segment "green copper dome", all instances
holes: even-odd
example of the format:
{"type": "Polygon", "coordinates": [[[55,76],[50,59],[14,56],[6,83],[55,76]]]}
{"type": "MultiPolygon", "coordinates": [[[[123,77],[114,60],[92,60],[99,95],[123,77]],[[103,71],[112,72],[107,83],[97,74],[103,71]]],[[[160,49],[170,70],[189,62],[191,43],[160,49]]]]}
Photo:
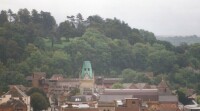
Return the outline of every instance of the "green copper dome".
{"type": "Polygon", "coordinates": [[[81,75],[81,79],[93,79],[93,75],[91,63],[90,61],[84,61],[83,63],[81,75]]]}

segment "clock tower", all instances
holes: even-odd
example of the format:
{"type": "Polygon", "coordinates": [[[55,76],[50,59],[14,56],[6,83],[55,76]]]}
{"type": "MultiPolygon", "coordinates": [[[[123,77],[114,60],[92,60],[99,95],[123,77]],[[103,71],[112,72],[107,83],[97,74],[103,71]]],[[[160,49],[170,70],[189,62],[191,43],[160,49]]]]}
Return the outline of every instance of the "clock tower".
{"type": "Polygon", "coordinates": [[[83,95],[92,95],[94,92],[94,75],[92,69],[91,62],[89,61],[84,61],[83,63],[82,70],[80,76],[80,93],[83,95]]]}

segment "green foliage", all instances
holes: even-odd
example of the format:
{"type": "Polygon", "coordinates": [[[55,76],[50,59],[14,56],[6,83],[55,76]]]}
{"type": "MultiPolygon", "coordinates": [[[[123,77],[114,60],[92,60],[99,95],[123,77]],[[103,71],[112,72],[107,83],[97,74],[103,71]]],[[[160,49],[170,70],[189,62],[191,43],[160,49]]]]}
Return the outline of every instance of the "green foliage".
{"type": "Polygon", "coordinates": [[[31,106],[33,107],[33,111],[46,110],[48,107],[49,106],[47,101],[43,95],[37,92],[34,92],[31,96],[31,106]]]}
{"type": "Polygon", "coordinates": [[[116,83],[112,85],[112,88],[115,89],[123,89],[124,88],[122,84],[120,83],[116,83]]]}
{"type": "Polygon", "coordinates": [[[200,45],[198,44],[188,45],[183,43],[179,46],[174,46],[169,42],[157,40],[152,32],[149,32],[142,29],[131,28],[127,23],[116,18],[112,19],[105,19],[97,15],[90,16],[85,20],[80,13],[75,16],[67,16],[67,20],[63,21],[57,26],[56,22],[53,16],[48,12],[33,10],[30,12],[26,9],[21,9],[16,13],[12,12],[12,10],[7,10],[9,11],[2,10],[0,14],[0,66],[1,86],[0,90],[5,91],[9,84],[26,84],[23,80],[26,76],[30,76],[33,71],[42,71],[47,73],[47,77],[49,77],[53,74],[60,73],[67,77],[79,77],[80,69],[83,61],[88,60],[92,61],[92,67],[95,71],[95,75],[101,75],[107,77],[115,77],[122,76],[125,82],[149,82],[157,84],[160,80],[161,75],[169,79],[170,83],[177,87],[190,87],[196,89],[198,93],[200,89],[197,80],[200,79],[200,74],[198,69],[200,68],[200,45]],[[152,72],[156,74],[154,79],[150,80],[141,72],[152,72]],[[5,81],[9,78],[10,80],[12,76],[12,81],[5,81]]]}
{"type": "Polygon", "coordinates": [[[186,97],[186,89],[182,88],[181,88],[176,91],[176,92],[178,96],[178,100],[184,105],[188,104],[190,100],[186,97]]]}
{"type": "Polygon", "coordinates": [[[156,74],[167,72],[167,73],[173,71],[174,65],[176,60],[176,56],[173,52],[165,50],[158,50],[160,51],[156,51],[150,54],[149,57],[149,63],[153,72],[158,73],[156,74]]]}
{"type": "Polygon", "coordinates": [[[19,84],[19,85],[22,84],[26,84],[25,78],[24,75],[19,73],[20,72],[12,71],[4,71],[6,70],[2,71],[2,73],[0,73],[0,93],[5,92],[9,91],[8,90],[8,85],[19,84]]]}
{"type": "Polygon", "coordinates": [[[131,69],[124,69],[122,72],[121,78],[122,77],[123,78],[123,82],[128,83],[133,83],[144,82],[148,82],[146,83],[150,82],[149,78],[146,77],[143,73],[137,72],[131,69]]]}
{"type": "Polygon", "coordinates": [[[197,104],[200,104],[200,96],[197,96],[197,104]]]}
{"type": "Polygon", "coordinates": [[[0,14],[0,26],[3,26],[4,24],[4,23],[8,22],[8,18],[7,13],[5,10],[2,10],[0,14]]]}
{"type": "Polygon", "coordinates": [[[40,110],[47,109],[49,105],[49,101],[46,94],[42,89],[36,88],[31,88],[27,93],[27,95],[31,96],[31,105],[35,111],[40,110]]]}

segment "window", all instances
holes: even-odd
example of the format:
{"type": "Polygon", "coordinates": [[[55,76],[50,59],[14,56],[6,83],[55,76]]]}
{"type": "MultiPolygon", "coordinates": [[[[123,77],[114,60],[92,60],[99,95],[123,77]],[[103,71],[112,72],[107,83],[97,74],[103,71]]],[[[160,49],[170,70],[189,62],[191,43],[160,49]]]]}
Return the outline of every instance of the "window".
{"type": "Polygon", "coordinates": [[[84,70],[86,71],[88,69],[85,68],[84,70]]]}
{"type": "Polygon", "coordinates": [[[81,101],[81,98],[75,98],[76,103],[77,102],[81,101]]]}
{"type": "Polygon", "coordinates": [[[132,101],[132,104],[135,104],[135,101],[132,101]]]}
{"type": "Polygon", "coordinates": [[[88,68],[88,71],[90,71],[90,68],[88,68]]]}

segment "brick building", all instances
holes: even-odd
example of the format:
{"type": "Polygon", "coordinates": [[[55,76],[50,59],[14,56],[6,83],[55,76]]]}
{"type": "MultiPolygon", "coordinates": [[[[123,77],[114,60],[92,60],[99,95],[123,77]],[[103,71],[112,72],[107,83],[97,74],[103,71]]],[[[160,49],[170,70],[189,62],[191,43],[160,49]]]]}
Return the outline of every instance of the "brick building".
{"type": "MultiPolygon", "coordinates": [[[[16,108],[20,109],[24,109],[22,110],[18,110],[20,111],[24,111],[26,108],[26,111],[30,111],[30,96],[28,96],[21,90],[19,89],[21,88],[16,87],[19,85],[14,86],[16,85],[12,85],[11,87],[10,85],[10,90],[8,92],[1,96],[0,101],[0,103],[2,110],[3,111],[3,108],[6,111],[11,109],[9,108],[16,109],[16,108]],[[21,108],[18,108],[19,106],[21,108]]],[[[16,110],[12,110],[14,111],[16,110]]]]}
{"type": "Polygon", "coordinates": [[[27,105],[22,101],[24,100],[11,99],[6,102],[1,104],[0,105],[0,111],[30,111],[28,110],[27,109],[27,105]]]}

